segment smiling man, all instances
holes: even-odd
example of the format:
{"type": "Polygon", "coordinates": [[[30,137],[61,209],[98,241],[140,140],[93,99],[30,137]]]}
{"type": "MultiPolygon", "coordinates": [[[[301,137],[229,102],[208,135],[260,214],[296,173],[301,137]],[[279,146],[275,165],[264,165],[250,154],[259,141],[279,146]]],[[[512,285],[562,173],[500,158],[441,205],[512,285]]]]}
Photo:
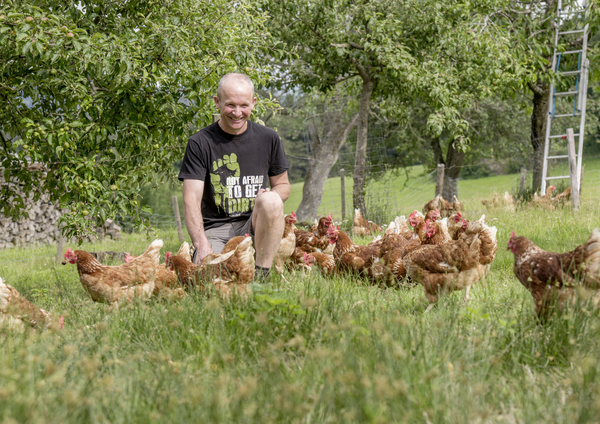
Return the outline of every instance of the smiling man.
{"type": "Polygon", "coordinates": [[[290,189],[287,173],[289,166],[280,138],[275,131],[253,122],[249,118],[257,100],[254,94],[254,86],[247,74],[229,73],[221,78],[214,101],[220,113],[220,119],[195,134],[189,139],[179,177],[183,182],[183,195],[186,226],[196,249],[193,262],[198,263],[207,255],[214,252],[220,253],[226,242],[234,236],[250,234],[254,237],[257,273],[262,277],[267,276],[283,234],[284,225],[283,214],[283,202],[289,197],[290,189]]]}

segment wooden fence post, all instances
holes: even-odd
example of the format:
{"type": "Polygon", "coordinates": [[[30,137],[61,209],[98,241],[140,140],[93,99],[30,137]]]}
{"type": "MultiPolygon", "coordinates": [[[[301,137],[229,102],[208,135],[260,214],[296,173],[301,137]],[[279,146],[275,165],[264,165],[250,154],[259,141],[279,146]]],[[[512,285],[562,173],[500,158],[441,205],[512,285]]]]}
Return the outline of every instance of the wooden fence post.
{"type": "Polygon", "coordinates": [[[344,221],[345,217],[346,208],[345,201],[345,171],[342,167],[342,169],[340,169],[340,174],[341,194],[341,205],[342,221],[344,221]]]}
{"type": "Polygon", "coordinates": [[[574,136],[574,132],[572,128],[567,128],[567,145],[568,149],[569,171],[571,186],[572,206],[574,211],[579,212],[580,208],[580,200],[578,178],[576,165],[575,142],[574,136]]]}
{"type": "Polygon", "coordinates": [[[183,243],[184,239],[183,236],[182,227],[179,210],[178,205],[178,201],[176,196],[173,196],[172,199],[173,208],[177,226],[179,242],[183,243]]]}
{"type": "Polygon", "coordinates": [[[520,187],[520,192],[523,193],[525,192],[526,188],[526,183],[527,171],[525,167],[521,168],[520,187]]]}
{"type": "Polygon", "coordinates": [[[437,165],[437,178],[435,190],[435,197],[442,194],[443,191],[444,181],[445,164],[442,163],[437,165]]]}

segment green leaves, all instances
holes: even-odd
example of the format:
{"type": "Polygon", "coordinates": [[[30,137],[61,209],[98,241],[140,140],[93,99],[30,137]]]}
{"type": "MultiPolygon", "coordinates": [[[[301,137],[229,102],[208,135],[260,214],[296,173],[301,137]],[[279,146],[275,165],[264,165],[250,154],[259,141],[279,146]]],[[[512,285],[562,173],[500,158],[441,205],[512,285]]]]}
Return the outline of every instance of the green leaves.
{"type": "Polygon", "coordinates": [[[26,195],[38,190],[51,193],[51,201],[70,211],[62,217],[66,235],[86,235],[100,221],[120,215],[131,215],[138,224],[143,221],[139,200],[139,187],[157,173],[174,176],[173,163],[182,158],[187,139],[192,133],[211,122],[212,100],[220,76],[229,71],[246,69],[258,86],[264,79],[255,56],[268,44],[268,32],[262,27],[263,17],[244,0],[234,5],[225,1],[175,0],[165,4],[138,0],[106,7],[85,0],[80,3],[81,11],[71,4],[55,1],[26,1],[14,6],[0,6],[0,13],[6,16],[0,23],[0,128],[7,142],[0,142],[0,160],[8,172],[6,188],[0,191],[1,213],[19,218],[24,211],[18,202],[13,201],[20,186],[26,195]],[[27,172],[28,164],[34,161],[43,164],[44,173],[27,172]],[[88,211],[90,219],[84,219],[83,211],[88,211]]]}

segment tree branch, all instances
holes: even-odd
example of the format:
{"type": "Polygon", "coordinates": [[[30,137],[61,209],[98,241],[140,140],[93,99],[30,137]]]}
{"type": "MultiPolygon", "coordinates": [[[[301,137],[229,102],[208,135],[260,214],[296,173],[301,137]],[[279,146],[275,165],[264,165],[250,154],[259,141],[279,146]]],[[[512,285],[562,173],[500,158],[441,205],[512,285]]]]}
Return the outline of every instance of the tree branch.
{"type": "Polygon", "coordinates": [[[545,94],[544,93],[543,89],[542,89],[535,84],[531,81],[528,81],[527,83],[529,88],[536,94],[541,95],[545,94]]]}

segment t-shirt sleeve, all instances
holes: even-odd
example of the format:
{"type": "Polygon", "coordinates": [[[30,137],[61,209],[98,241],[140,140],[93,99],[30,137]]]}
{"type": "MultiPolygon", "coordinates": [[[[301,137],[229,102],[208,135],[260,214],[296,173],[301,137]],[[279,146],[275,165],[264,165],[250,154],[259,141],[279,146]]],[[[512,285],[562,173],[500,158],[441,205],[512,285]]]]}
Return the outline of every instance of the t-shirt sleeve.
{"type": "Polygon", "coordinates": [[[208,168],[206,155],[201,148],[199,142],[190,138],[188,142],[183,160],[178,178],[181,182],[185,179],[191,179],[204,181],[206,177],[206,173],[208,168]]]}
{"type": "Polygon", "coordinates": [[[283,145],[279,136],[276,134],[274,135],[270,163],[268,173],[269,177],[280,175],[289,170],[290,166],[285,153],[283,145]]]}

